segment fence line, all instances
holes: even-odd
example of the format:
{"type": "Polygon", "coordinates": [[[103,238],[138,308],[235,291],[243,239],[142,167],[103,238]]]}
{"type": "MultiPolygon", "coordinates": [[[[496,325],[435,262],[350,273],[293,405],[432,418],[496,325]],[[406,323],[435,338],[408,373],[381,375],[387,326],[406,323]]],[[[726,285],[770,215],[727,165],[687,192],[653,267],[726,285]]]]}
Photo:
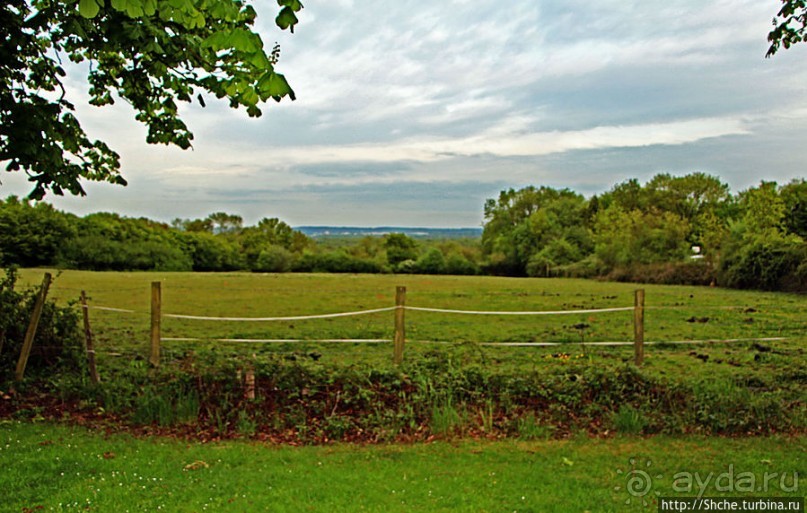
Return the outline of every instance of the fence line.
{"type": "MultiPolygon", "coordinates": [[[[480,343],[480,345],[487,346],[501,346],[524,347],[534,346],[538,347],[561,346],[631,346],[635,344],[634,342],[622,341],[608,341],[604,342],[502,342],[480,343]]],[[[664,345],[669,344],[673,345],[694,344],[723,343],[752,342],[770,342],[787,340],[783,337],[770,337],[766,338],[746,338],[724,339],[681,340],[675,341],[645,341],[643,345],[664,345]]]]}
{"type": "MultiPolygon", "coordinates": [[[[274,317],[229,317],[199,316],[180,314],[163,314],[164,317],[192,320],[224,321],[233,322],[262,322],[319,319],[368,314],[392,311],[399,308],[412,311],[455,314],[519,316],[581,314],[627,311],[634,310],[634,307],[619,307],[594,309],[543,311],[484,311],[445,309],[425,307],[401,306],[383,308],[349,312],[300,316],[274,317]]],[[[662,305],[654,306],[644,306],[645,310],[702,310],[709,309],[732,310],[747,309],[749,306],[714,306],[702,305],[682,306],[662,305]]],[[[148,312],[121,308],[102,306],[89,306],[90,309],[105,311],[135,314],[145,314],[148,312]]]]}
{"type": "MultiPolygon", "coordinates": [[[[443,309],[423,307],[401,306],[394,306],[367,310],[298,316],[272,317],[231,317],[201,316],[163,313],[162,317],[190,320],[240,322],[264,322],[320,319],[355,316],[393,311],[399,309],[414,311],[455,314],[482,315],[521,316],[582,314],[632,311],[635,307],[625,307],[594,309],[547,311],[480,311],[443,309]]],[[[128,309],[99,306],[91,306],[92,309],[125,313],[146,313],[128,309]]]]}
{"type": "MultiPolygon", "coordinates": [[[[711,309],[747,309],[747,306],[697,306],[673,305],[645,306],[644,290],[635,290],[634,307],[591,308],[585,309],[521,311],[466,310],[410,306],[405,305],[406,287],[396,287],[396,306],[355,311],[320,314],[264,317],[221,317],[162,313],[161,282],[152,282],[151,334],[152,350],[149,360],[155,366],[159,365],[160,342],[211,342],[249,344],[271,344],[312,342],[317,343],[379,344],[392,342],[394,346],[394,361],[399,364],[402,359],[405,340],[405,328],[404,315],[406,310],[418,312],[464,315],[503,316],[524,316],[592,314],[633,311],[634,341],[588,342],[487,342],[477,343],[483,346],[519,347],[600,346],[633,346],[636,350],[635,364],[642,365],[643,345],[725,343],[759,341],[779,341],[787,339],[781,337],[659,341],[644,342],[644,309],[711,309]],[[395,331],[393,339],[291,339],[227,338],[161,337],[161,318],[168,318],[198,321],[251,322],[295,321],[349,317],[381,313],[395,312],[395,331]]],[[[97,310],[136,314],[135,310],[102,306],[91,306],[97,310]]],[[[438,341],[420,340],[419,343],[442,343],[438,341]]]]}
{"type": "Polygon", "coordinates": [[[419,307],[413,307],[405,306],[405,310],[441,313],[476,315],[496,315],[511,316],[515,315],[522,316],[547,315],[585,314],[594,313],[629,311],[634,310],[634,307],[624,307],[595,309],[573,310],[549,311],[481,311],[461,310],[443,309],[419,307]]]}
{"type": "Polygon", "coordinates": [[[247,317],[213,317],[175,314],[163,314],[164,317],[191,320],[220,321],[241,322],[260,322],[283,321],[288,321],[332,318],[354,316],[393,311],[399,307],[388,307],[376,309],[315,315],[299,316],[275,317],[245,318],[247,317]]]}
{"type": "Polygon", "coordinates": [[[366,343],[370,344],[383,343],[390,343],[391,339],[247,339],[225,338],[215,338],[211,339],[187,337],[165,337],[160,340],[171,342],[212,342],[235,343],[300,343],[304,342],[319,343],[366,343]]]}
{"type": "Polygon", "coordinates": [[[108,311],[124,313],[130,313],[134,314],[139,313],[144,313],[142,312],[138,312],[134,310],[118,308],[99,306],[90,306],[88,307],[95,310],[108,311]]]}

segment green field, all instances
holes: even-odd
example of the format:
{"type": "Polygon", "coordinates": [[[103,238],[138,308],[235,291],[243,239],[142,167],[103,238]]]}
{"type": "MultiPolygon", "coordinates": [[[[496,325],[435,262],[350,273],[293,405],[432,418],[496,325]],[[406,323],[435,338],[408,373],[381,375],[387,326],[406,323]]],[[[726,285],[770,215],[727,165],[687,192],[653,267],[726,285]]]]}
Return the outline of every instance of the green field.
{"type": "Polygon", "coordinates": [[[802,497],[807,458],[803,439],[782,437],[733,439],[692,437],[684,439],[663,437],[604,440],[581,438],[565,441],[513,442],[475,442],[369,446],[281,447],[245,442],[202,444],[167,439],[137,439],[123,435],[100,436],[82,429],[40,424],[6,422],[0,426],[0,487],[3,491],[0,512],[42,511],[297,512],[407,512],[411,511],[526,512],[591,512],[657,511],[656,497],[731,496],[802,497]],[[750,481],[759,491],[748,493],[750,481]],[[631,478],[644,479],[637,487],[631,478]]]}
{"type": "MultiPolygon", "coordinates": [[[[724,339],[758,337],[802,337],[807,323],[802,314],[807,308],[807,297],[791,294],[751,292],[703,287],[637,285],[586,280],[388,275],[202,273],[104,273],[65,271],[57,275],[50,296],[64,302],[77,299],[81,290],[86,290],[92,305],[134,310],[134,315],[95,310],[92,315],[101,339],[114,345],[138,344],[147,339],[150,282],[162,281],[164,313],[229,317],[294,316],[393,307],[396,286],[407,286],[407,306],[466,310],[509,311],[574,310],[633,306],[635,288],[646,289],[646,336],[648,340],[724,339]]],[[[409,339],[438,341],[509,342],[551,341],[562,342],[624,341],[633,339],[631,312],[554,316],[512,317],[451,315],[409,311],[406,316],[409,339]],[[590,325],[581,330],[573,327],[582,323],[590,325]]],[[[392,313],[381,313],[365,317],[277,323],[229,323],[164,319],[164,336],[251,338],[392,338],[392,313]]],[[[23,270],[21,283],[34,285],[41,280],[42,270],[23,270]]]]}
{"type": "MultiPolygon", "coordinates": [[[[407,286],[407,306],[484,311],[549,311],[631,307],[637,285],[586,280],[384,275],[201,273],[104,273],[65,271],[57,276],[50,295],[63,302],[77,299],[81,290],[86,290],[92,306],[133,310],[129,313],[92,309],[91,316],[99,353],[135,351],[147,356],[149,336],[150,282],[162,282],[164,313],[221,317],[298,316],[393,307],[396,286],[407,286]]],[[[633,337],[632,311],[550,316],[479,316],[406,311],[407,356],[426,351],[441,342],[472,345],[485,362],[503,361],[511,365],[540,365],[557,353],[580,357],[628,360],[634,350],[630,347],[581,346],[580,342],[632,341],[633,337]],[[493,347],[478,343],[559,342],[567,345],[546,347],[493,347]]],[[[645,339],[649,342],[743,339],[781,337],[787,340],[758,342],[765,346],[795,352],[801,359],[807,340],[807,297],[789,294],[739,291],[715,288],[646,285],[645,339]]],[[[277,322],[228,322],[163,318],[163,337],[213,339],[393,339],[393,312],[332,319],[277,322]]],[[[391,360],[392,344],[248,344],[165,341],[165,357],[196,347],[215,347],[220,351],[287,352],[317,349],[325,362],[364,361],[382,364],[391,360]]],[[[748,349],[754,341],[684,345],[659,345],[647,347],[649,368],[698,364],[698,369],[713,368],[716,360],[741,364],[757,355],[748,349]],[[701,355],[701,360],[690,356],[692,350],[701,355]]],[[[42,270],[23,270],[21,282],[33,285],[42,280],[42,270]]]]}
{"type": "MultiPolygon", "coordinates": [[[[807,339],[804,296],[692,287],[646,286],[646,341],[646,361],[640,371],[631,367],[633,347],[589,345],[585,343],[633,340],[632,311],[545,316],[482,316],[406,311],[407,343],[404,366],[392,364],[392,344],[322,343],[319,339],[392,339],[393,312],[320,320],[249,323],[163,319],[163,354],[160,372],[148,371],[150,282],[162,282],[163,313],[223,317],[297,316],[393,307],[396,286],[407,286],[407,306],[484,311],[548,311],[632,307],[636,285],[582,280],[370,275],[111,273],[66,271],[57,276],[50,295],[65,305],[86,290],[92,306],[130,311],[89,310],[99,353],[100,387],[88,387],[86,377],[54,381],[70,406],[15,397],[19,407],[0,420],[0,466],[0,487],[10,499],[0,505],[0,511],[188,511],[655,511],[658,496],[801,496],[794,475],[805,476],[804,413],[807,339]],[[245,402],[234,371],[249,362],[255,366],[259,398],[245,402]],[[774,473],[778,476],[762,490],[725,489],[727,475],[763,480],[774,473]],[[36,420],[61,416],[94,426],[95,432],[36,420]],[[644,493],[629,493],[630,476],[649,475],[653,486],[644,493]],[[221,342],[218,338],[302,340],[272,344],[221,342]],[[143,439],[116,433],[120,429],[172,435],[143,439]],[[487,343],[556,342],[554,346],[494,346],[487,343]],[[261,443],[256,440],[325,444],[305,447],[261,443]],[[249,438],[202,445],[194,439],[249,438]],[[376,445],[335,443],[331,440],[383,441],[376,445]],[[699,433],[731,433],[737,438],[707,437],[699,433]],[[781,436],[751,436],[747,433],[789,433],[781,436]],[[629,433],[665,433],[643,438],[629,433]],[[403,440],[427,442],[401,446],[403,440]]],[[[34,286],[42,279],[43,270],[23,270],[21,283],[34,286]]]]}

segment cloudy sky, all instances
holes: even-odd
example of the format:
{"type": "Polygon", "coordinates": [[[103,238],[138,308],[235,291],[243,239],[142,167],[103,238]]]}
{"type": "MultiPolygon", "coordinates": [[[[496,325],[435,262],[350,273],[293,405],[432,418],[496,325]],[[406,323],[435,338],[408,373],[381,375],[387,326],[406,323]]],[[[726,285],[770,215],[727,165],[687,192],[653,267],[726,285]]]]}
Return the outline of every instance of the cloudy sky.
{"type": "MultiPolygon", "coordinates": [[[[122,173],[131,185],[88,184],[85,198],[49,198],[57,207],[81,214],[102,210],[163,220],[203,217],[216,210],[239,214],[250,224],[263,217],[279,217],[294,225],[319,225],[468,227],[481,226],[483,202],[505,188],[538,185],[570,188],[589,196],[631,177],[645,181],[660,171],[678,174],[701,171],[719,176],[736,192],[767,179],[783,183],[807,175],[807,45],[798,46],[765,60],[766,40],[779,0],[538,0],[503,2],[499,0],[407,1],[308,0],[294,36],[273,27],[274,2],[256,2],[261,20],[259,30],[268,46],[278,40],[283,50],[278,70],[288,76],[298,100],[269,105],[257,121],[209,98],[207,108],[192,106],[183,111],[196,137],[193,151],[146,145],[144,131],[125,104],[111,108],[79,107],[80,120],[93,137],[105,138],[122,156],[122,173]]],[[[3,173],[0,195],[28,193],[24,177],[3,173]]],[[[77,104],[86,85],[76,79],[70,89],[77,104]]]]}

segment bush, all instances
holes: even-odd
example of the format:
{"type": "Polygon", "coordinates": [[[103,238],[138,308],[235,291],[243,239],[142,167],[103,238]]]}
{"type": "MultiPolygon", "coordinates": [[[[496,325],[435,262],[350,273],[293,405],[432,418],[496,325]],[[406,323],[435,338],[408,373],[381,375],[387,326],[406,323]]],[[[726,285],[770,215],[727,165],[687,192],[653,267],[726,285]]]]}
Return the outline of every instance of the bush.
{"type": "Polygon", "coordinates": [[[293,266],[292,270],[296,272],[342,273],[380,273],[384,272],[384,268],[375,261],[362,259],[348,255],[347,253],[340,251],[335,251],[324,253],[305,253],[293,266]]]}
{"type": "Polygon", "coordinates": [[[181,239],[192,259],[193,270],[202,272],[223,271],[229,271],[243,268],[243,263],[237,246],[222,238],[206,232],[186,232],[181,234],[181,239]]]}
{"type": "Polygon", "coordinates": [[[101,271],[148,270],[171,271],[189,271],[194,267],[192,258],[177,247],[168,242],[136,240],[128,241],[109,240],[101,235],[88,235],[70,239],[62,248],[59,260],[62,265],[79,269],[101,271]]]}
{"type": "Polygon", "coordinates": [[[415,273],[424,274],[444,274],[446,271],[446,263],[443,253],[437,248],[431,248],[415,262],[414,269],[415,273]]]}
{"type": "MultiPolygon", "coordinates": [[[[59,366],[78,368],[82,366],[82,337],[79,327],[79,315],[75,308],[57,306],[54,301],[48,300],[44,305],[37,332],[25,372],[34,372],[59,366]]],[[[16,290],[17,274],[15,267],[5,270],[5,275],[0,282],[0,377],[10,377],[14,372],[33,309],[39,290],[34,288],[22,291],[16,290]]]]}
{"type": "Polygon", "coordinates": [[[637,265],[615,269],[605,275],[606,279],[614,281],[657,284],[680,285],[709,285],[716,281],[716,272],[710,264],[702,260],[692,260],[694,261],[655,264],[637,265]]]}
{"type": "Polygon", "coordinates": [[[445,262],[445,273],[451,275],[475,275],[479,273],[479,269],[478,266],[463,256],[455,253],[450,255],[445,262]]]}
{"type": "Polygon", "coordinates": [[[804,267],[804,262],[807,258],[807,244],[796,238],[777,236],[755,238],[742,244],[731,245],[722,261],[718,277],[721,284],[728,287],[744,289],[780,290],[807,290],[807,271],[804,267]]]}
{"type": "Polygon", "coordinates": [[[264,272],[282,273],[290,271],[294,262],[294,255],[284,247],[276,245],[271,245],[259,253],[253,271],[264,272]]]}

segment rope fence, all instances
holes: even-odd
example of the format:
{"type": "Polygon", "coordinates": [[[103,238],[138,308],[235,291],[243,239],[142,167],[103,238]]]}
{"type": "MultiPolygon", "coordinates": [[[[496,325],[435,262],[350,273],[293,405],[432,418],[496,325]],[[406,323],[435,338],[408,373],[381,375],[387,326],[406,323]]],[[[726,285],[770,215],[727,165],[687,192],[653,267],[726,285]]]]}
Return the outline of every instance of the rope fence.
{"type": "MultiPolygon", "coordinates": [[[[685,305],[657,306],[645,306],[644,289],[635,290],[634,306],[556,310],[518,311],[483,310],[467,310],[410,306],[406,305],[406,287],[396,287],[395,306],[362,310],[304,315],[253,317],[206,316],[163,312],[161,282],[153,282],[151,298],[151,351],[149,360],[154,367],[159,365],[162,342],[213,342],[233,344],[280,344],[308,342],[342,344],[393,344],[393,359],[396,364],[403,360],[404,347],[407,342],[405,316],[405,311],[468,316],[546,316],[587,315],[607,313],[632,312],[633,341],[554,342],[550,341],[508,342],[480,342],[480,346],[497,347],[550,347],[574,345],[585,346],[634,346],[634,361],[638,366],[643,363],[645,345],[659,345],[782,341],[783,337],[656,341],[644,342],[644,313],[646,309],[679,309],[692,308],[685,305]],[[394,334],[393,338],[320,338],[238,338],[162,337],[161,319],[174,319],[211,322],[236,322],[251,323],[299,321],[355,317],[390,312],[394,312],[394,334]]],[[[135,310],[105,306],[84,306],[85,309],[131,314],[146,314],[135,310]]],[[[446,341],[430,340],[409,340],[420,343],[447,343],[446,341]]],[[[714,308],[727,309],[747,309],[743,306],[734,307],[722,305],[714,308]]]]}

